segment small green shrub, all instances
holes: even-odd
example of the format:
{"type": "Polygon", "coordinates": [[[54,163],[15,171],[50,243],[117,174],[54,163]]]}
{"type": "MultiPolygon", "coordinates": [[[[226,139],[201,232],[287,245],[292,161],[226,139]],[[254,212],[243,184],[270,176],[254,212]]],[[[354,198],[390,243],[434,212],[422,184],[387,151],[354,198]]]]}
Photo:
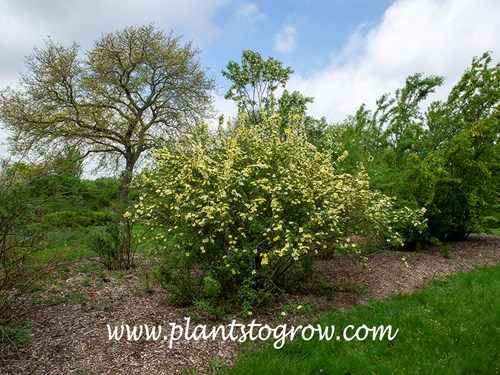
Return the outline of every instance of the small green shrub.
{"type": "Polygon", "coordinates": [[[8,324],[4,321],[0,320],[0,343],[10,343],[16,345],[23,345],[32,341],[33,339],[32,332],[29,326],[30,326],[31,322],[29,321],[24,321],[20,323],[8,323],[8,324]]]}
{"type": "Polygon", "coordinates": [[[497,214],[493,216],[485,216],[480,219],[478,225],[474,228],[474,232],[479,233],[486,233],[494,235],[500,235],[500,205],[496,205],[492,211],[496,211],[497,214]]]}
{"type": "Polygon", "coordinates": [[[98,231],[91,239],[92,248],[97,255],[99,261],[109,270],[129,269],[134,267],[135,253],[137,247],[133,240],[132,229],[132,223],[129,217],[123,216],[119,214],[115,214],[113,218],[103,229],[98,231]]]}
{"type": "Polygon", "coordinates": [[[61,211],[48,213],[44,215],[41,222],[44,224],[57,227],[73,227],[80,226],[85,227],[96,226],[100,226],[108,224],[112,218],[112,213],[99,211],[83,210],[77,211],[61,211]]]}

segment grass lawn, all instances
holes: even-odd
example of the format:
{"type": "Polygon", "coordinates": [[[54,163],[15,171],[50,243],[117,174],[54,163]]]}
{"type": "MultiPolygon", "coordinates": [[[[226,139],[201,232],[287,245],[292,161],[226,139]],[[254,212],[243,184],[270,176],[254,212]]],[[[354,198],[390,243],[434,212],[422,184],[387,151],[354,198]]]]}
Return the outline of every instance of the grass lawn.
{"type": "Polygon", "coordinates": [[[320,341],[314,338],[310,341],[298,340],[288,343],[282,349],[274,349],[271,344],[260,350],[247,353],[234,368],[227,370],[228,374],[445,374],[500,374],[500,265],[493,267],[483,268],[430,282],[424,290],[409,295],[395,296],[385,301],[325,315],[319,323],[325,326],[335,325],[337,332],[341,333],[344,327],[351,325],[358,327],[364,324],[368,326],[389,325],[400,330],[393,341],[386,340],[378,341],[320,341]]]}

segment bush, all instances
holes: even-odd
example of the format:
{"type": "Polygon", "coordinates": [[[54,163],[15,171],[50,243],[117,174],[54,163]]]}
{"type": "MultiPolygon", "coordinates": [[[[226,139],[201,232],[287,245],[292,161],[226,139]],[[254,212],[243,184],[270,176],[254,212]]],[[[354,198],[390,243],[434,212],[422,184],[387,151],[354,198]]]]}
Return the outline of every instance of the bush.
{"type": "Polygon", "coordinates": [[[353,151],[342,167],[349,172],[359,169],[358,163],[368,161],[365,165],[373,185],[386,194],[397,197],[399,203],[413,208],[425,207],[428,220],[428,231],[425,236],[411,234],[415,244],[434,237],[440,240],[463,240],[481,224],[481,217],[498,215],[500,183],[499,169],[500,149],[498,126],[500,119],[499,105],[500,91],[498,83],[500,76],[500,64],[491,67],[492,56],[486,52],[482,57],[473,59],[472,64],[452,90],[445,102],[433,102],[424,114],[421,109],[422,103],[444,80],[439,77],[422,77],[421,73],[408,77],[404,88],[397,90],[394,96],[384,95],[377,102],[377,109],[373,113],[361,107],[356,116],[333,130],[331,146],[339,155],[345,148],[353,151]]]}
{"type": "Polygon", "coordinates": [[[30,261],[34,254],[42,248],[43,242],[42,234],[33,223],[36,219],[36,215],[42,202],[33,195],[33,187],[43,174],[41,170],[31,169],[19,164],[12,164],[1,161],[0,166],[0,327],[9,322],[16,319],[16,315],[24,301],[25,294],[33,284],[41,275],[43,268],[37,265],[33,265],[30,261]]]}
{"type": "Polygon", "coordinates": [[[42,224],[45,224],[57,227],[70,227],[81,226],[85,227],[94,226],[100,226],[108,224],[112,218],[112,213],[99,211],[83,210],[78,211],[65,211],[53,212],[45,214],[42,219],[42,224]]]}
{"type": "Polygon", "coordinates": [[[111,206],[114,203],[118,201],[118,195],[120,182],[117,178],[105,177],[95,179],[94,181],[88,181],[88,183],[91,183],[93,187],[92,201],[95,209],[97,210],[102,208],[111,206]]]}
{"type": "Polygon", "coordinates": [[[136,244],[133,243],[133,236],[132,234],[133,226],[129,215],[122,215],[118,213],[114,213],[111,220],[106,224],[104,228],[96,233],[91,239],[92,248],[97,255],[99,260],[108,270],[129,269],[134,267],[134,263],[136,250],[136,244]]]}
{"type": "MultiPolygon", "coordinates": [[[[303,123],[300,117],[293,117],[284,135],[280,135],[280,117],[275,115],[256,125],[247,125],[243,117],[235,128],[225,131],[220,127],[215,135],[210,134],[207,126],[203,124],[190,136],[183,137],[174,147],[156,152],[156,166],[136,180],[142,191],[139,202],[135,207],[135,216],[142,219],[158,233],[157,238],[165,249],[167,263],[162,273],[179,298],[190,302],[208,297],[215,303],[235,299],[238,303],[237,291],[245,283],[264,293],[274,288],[289,269],[320,249],[350,253],[358,251],[349,238],[356,234],[371,235],[395,246],[401,246],[405,240],[392,226],[404,219],[393,208],[393,200],[370,189],[366,174],[362,172],[355,176],[339,172],[329,152],[320,152],[306,140],[303,123]],[[206,284],[208,275],[222,287],[207,291],[206,284]]],[[[408,211],[416,226],[423,227],[421,212],[408,211]]]]}

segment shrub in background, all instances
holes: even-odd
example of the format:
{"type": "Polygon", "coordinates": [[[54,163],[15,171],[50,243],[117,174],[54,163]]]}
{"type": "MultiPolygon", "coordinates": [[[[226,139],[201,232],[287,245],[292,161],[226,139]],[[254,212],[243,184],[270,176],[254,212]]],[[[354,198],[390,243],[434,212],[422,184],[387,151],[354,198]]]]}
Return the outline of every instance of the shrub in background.
{"type": "Polygon", "coordinates": [[[72,227],[81,226],[85,227],[94,226],[100,226],[108,224],[112,220],[113,212],[93,211],[85,209],[77,211],[61,211],[51,212],[44,215],[41,221],[42,224],[44,224],[55,227],[72,227]]]}
{"type": "Polygon", "coordinates": [[[108,270],[129,269],[134,267],[135,256],[137,248],[137,243],[133,237],[133,224],[128,211],[124,214],[120,210],[109,214],[110,219],[100,230],[95,233],[91,239],[92,248],[98,257],[98,261],[104,265],[108,270]]]}
{"type": "Polygon", "coordinates": [[[500,135],[499,131],[500,115],[500,64],[492,65],[492,54],[486,53],[473,60],[471,66],[452,89],[446,102],[432,102],[426,112],[421,111],[423,102],[443,82],[443,78],[432,76],[424,77],[420,74],[415,74],[407,78],[405,87],[396,91],[394,96],[384,95],[377,101],[377,109],[373,112],[366,110],[364,106],[348,121],[332,129],[330,147],[338,155],[348,148],[350,155],[342,165],[343,169],[352,173],[359,169],[359,163],[364,163],[373,185],[388,195],[397,197],[399,206],[406,205],[413,208],[425,207],[428,220],[428,231],[425,236],[408,233],[415,245],[424,240],[434,237],[440,240],[464,240],[473,229],[480,227],[482,217],[495,217],[499,215],[500,192],[500,135]]]}
{"type": "Polygon", "coordinates": [[[43,175],[43,170],[37,167],[30,167],[20,163],[9,163],[3,160],[0,164],[0,330],[4,324],[16,319],[27,292],[32,285],[41,275],[43,268],[30,262],[33,255],[43,247],[43,233],[33,224],[42,201],[34,196],[33,187],[43,175]]]}

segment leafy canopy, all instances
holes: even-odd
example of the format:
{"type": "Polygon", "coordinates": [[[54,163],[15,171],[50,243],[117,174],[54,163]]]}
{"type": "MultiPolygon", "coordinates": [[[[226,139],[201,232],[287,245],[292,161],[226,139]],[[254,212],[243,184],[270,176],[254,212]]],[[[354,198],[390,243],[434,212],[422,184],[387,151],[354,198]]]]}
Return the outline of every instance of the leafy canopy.
{"type": "Polygon", "coordinates": [[[286,85],[290,75],[294,71],[289,67],[283,67],[282,62],[271,57],[266,60],[257,52],[249,50],[242,51],[241,65],[231,60],[227,65],[226,70],[222,71],[223,76],[233,83],[225,96],[226,99],[233,100],[237,103],[240,113],[246,113],[252,118],[249,120],[258,119],[259,109],[271,110],[276,104],[274,94],[277,89],[286,85]]]}
{"type": "Polygon", "coordinates": [[[152,24],[147,26],[129,27],[114,33],[105,34],[97,40],[91,50],[82,55],[77,44],[66,47],[49,40],[44,49],[36,49],[27,59],[28,72],[21,78],[18,87],[5,89],[0,94],[0,119],[11,133],[10,143],[13,150],[20,153],[29,150],[39,151],[46,149],[49,144],[54,151],[63,146],[80,149],[84,156],[91,154],[100,155],[102,164],[126,165],[121,190],[123,199],[128,193],[127,187],[139,157],[171,137],[173,131],[185,131],[187,127],[209,113],[212,104],[211,91],[214,86],[212,79],[208,78],[198,62],[198,51],[189,43],[183,44],[179,38],[156,29],[152,24]]]}
{"type": "Polygon", "coordinates": [[[279,113],[281,131],[279,136],[284,137],[285,130],[291,125],[293,116],[303,116],[307,138],[310,142],[319,147],[323,146],[327,125],[325,119],[318,120],[307,114],[307,105],[313,102],[313,98],[304,96],[298,91],[291,92],[286,89],[286,85],[293,70],[289,67],[284,67],[280,61],[270,57],[266,60],[257,52],[247,50],[242,52],[241,63],[230,61],[222,75],[233,83],[225,96],[226,99],[234,100],[238,106],[240,116],[244,115],[247,121],[254,124],[263,121],[263,115],[268,117],[279,113]],[[284,89],[282,93],[278,93],[280,87],[284,89]]]}
{"type": "Polygon", "coordinates": [[[424,99],[443,83],[443,78],[432,76],[424,77],[418,73],[407,78],[405,86],[395,92],[395,96],[384,95],[377,103],[377,108],[373,113],[362,106],[353,118],[333,130],[331,146],[339,154],[345,149],[351,151],[343,166],[348,171],[356,171],[360,162],[364,163],[375,187],[390,195],[397,197],[398,201],[411,207],[426,207],[429,221],[429,235],[444,240],[462,240],[473,230],[482,216],[499,215],[498,211],[500,184],[499,168],[500,162],[500,135],[499,131],[500,117],[500,64],[492,66],[492,58],[490,52],[474,58],[470,67],[451,91],[446,102],[432,102],[425,113],[421,109],[424,99]]]}

